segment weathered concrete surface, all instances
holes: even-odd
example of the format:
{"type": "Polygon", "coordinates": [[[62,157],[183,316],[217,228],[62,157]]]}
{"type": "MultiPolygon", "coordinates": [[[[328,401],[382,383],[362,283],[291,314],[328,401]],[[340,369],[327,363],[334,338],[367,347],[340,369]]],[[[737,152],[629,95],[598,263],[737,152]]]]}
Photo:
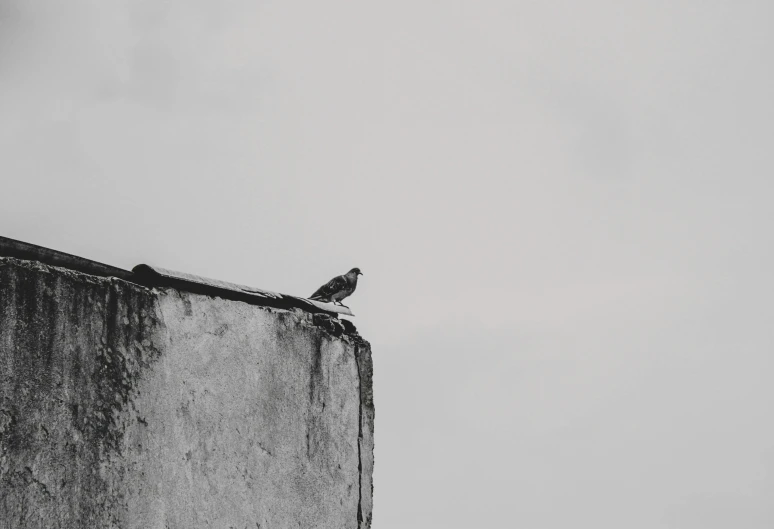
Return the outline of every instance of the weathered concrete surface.
{"type": "Polygon", "coordinates": [[[0,528],[240,528],[370,528],[373,460],[373,409],[370,346],[355,334],[322,318],[172,290],[152,290],[115,279],[104,279],[25,261],[0,258],[0,528]]]}

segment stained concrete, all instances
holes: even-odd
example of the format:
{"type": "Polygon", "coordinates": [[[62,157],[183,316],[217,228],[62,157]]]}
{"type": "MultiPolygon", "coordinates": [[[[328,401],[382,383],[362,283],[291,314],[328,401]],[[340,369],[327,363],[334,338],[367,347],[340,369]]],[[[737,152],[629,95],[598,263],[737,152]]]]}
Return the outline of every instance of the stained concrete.
{"type": "Polygon", "coordinates": [[[342,326],[324,317],[257,306],[169,289],[150,289],[115,279],[99,278],[59,268],[7,258],[0,260],[0,529],[108,527],[146,529],[207,528],[370,528],[372,501],[373,438],[372,368],[370,347],[350,325],[342,326]]]}

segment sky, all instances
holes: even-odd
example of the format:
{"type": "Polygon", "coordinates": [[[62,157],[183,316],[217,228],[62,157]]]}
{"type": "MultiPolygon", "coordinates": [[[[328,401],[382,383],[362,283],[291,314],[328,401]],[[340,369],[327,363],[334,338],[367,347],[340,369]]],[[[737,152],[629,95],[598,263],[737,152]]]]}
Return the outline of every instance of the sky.
{"type": "Polygon", "coordinates": [[[728,529],[774,528],[774,307],[774,127],[774,3],[767,0],[430,1],[106,0],[0,0],[0,234],[126,268],[144,263],[301,296],[356,265],[365,273],[350,301],[358,328],[374,347],[376,416],[374,529],[728,529]]]}

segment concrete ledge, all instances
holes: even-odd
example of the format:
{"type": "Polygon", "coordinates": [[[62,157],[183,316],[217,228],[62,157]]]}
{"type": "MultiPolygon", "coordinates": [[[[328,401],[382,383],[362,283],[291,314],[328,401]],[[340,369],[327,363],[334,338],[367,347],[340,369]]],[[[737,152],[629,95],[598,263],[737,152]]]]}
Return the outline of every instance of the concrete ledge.
{"type": "Polygon", "coordinates": [[[178,272],[144,264],[137,265],[129,271],[55,250],[0,236],[0,257],[10,257],[38,262],[101,277],[116,277],[136,284],[155,287],[164,286],[186,291],[263,306],[286,309],[299,309],[312,313],[354,315],[348,308],[266,290],[193,275],[183,272],[178,272]]]}
{"type": "Polygon", "coordinates": [[[155,286],[167,286],[182,290],[265,306],[287,309],[297,308],[311,313],[342,314],[350,316],[355,316],[348,308],[342,307],[329,303],[323,303],[294,296],[269,291],[255,287],[251,287],[194,275],[182,272],[178,272],[144,264],[133,267],[133,280],[140,284],[155,286]]]}

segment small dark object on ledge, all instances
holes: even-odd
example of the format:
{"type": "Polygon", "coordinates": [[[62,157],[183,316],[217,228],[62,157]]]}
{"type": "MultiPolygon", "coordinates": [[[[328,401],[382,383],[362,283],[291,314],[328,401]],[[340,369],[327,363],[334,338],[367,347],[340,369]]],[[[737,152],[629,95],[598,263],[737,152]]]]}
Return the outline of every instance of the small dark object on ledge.
{"type": "Polygon", "coordinates": [[[350,320],[344,319],[339,320],[342,324],[344,328],[344,334],[347,335],[357,335],[358,333],[356,326],[350,320]]]}
{"type": "Polygon", "coordinates": [[[342,325],[341,321],[334,317],[329,316],[325,314],[313,314],[313,323],[317,326],[322,328],[334,336],[337,337],[341,336],[344,332],[344,325],[342,325]]]}

